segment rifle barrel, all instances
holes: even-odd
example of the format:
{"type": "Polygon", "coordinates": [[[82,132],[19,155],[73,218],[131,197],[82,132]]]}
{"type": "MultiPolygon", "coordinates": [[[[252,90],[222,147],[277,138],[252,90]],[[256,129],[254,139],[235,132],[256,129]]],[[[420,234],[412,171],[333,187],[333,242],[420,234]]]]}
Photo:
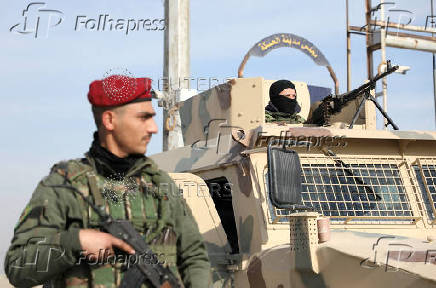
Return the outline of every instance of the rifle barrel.
{"type": "Polygon", "coordinates": [[[361,94],[362,92],[371,87],[379,80],[396,71],[399,67],[399,66],[395,65],[397,66],[390,67],[384,72],[375,76],[375,77],[368,82],[362,85],[361,86],[341,95],[336,96],[339,98],[344,99],[344,102],[348,102],[349,100],[348,98],[352,98],[350,100],[351,100],[361,94]]]}

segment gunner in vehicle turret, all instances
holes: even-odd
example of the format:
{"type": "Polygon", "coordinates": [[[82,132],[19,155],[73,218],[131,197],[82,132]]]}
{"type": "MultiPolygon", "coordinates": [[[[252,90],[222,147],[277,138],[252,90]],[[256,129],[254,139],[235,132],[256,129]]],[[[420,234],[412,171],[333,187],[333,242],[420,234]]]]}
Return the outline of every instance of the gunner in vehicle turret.
{"type": "Polygon", "coordinates": [[[299,105],[297,101],[297,95],[296,91],[295,86],[291,81],[285,80],[278,80],[271,85],[269,92],[270,100],[268,104],[265,108],[265,122],[284,122],[288,124],[298,124],[306,122],[304,118],[297,114],[301,111],[301,107],[299,105]]]}

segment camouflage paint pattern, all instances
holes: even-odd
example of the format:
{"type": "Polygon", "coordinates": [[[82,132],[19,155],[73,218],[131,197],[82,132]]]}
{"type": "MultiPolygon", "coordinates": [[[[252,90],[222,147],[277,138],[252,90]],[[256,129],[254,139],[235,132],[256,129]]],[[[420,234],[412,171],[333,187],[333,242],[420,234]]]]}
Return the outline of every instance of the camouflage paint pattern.
{"type": "MultiPolygon", "coordinates": [[[[430,251],[436,249],[434,240],[424,244],[423,240],[436,238],[436,225],[423,207],[422,200],[413,200],[417,194],[409,183],[415,177],[410,166],[419,159],[431,159],[436,166],[436,133],[429,131],[395,131],[375,130],[375,111],[372,104],[367,102],[353,129],[347,129],[358,103],[351,103],[339,114],[332,117],[331,126],[321,127],[309,124],[294,124],[266,123],[264,108],[269,100],[268,88],[275,81],[261,78],[237,79],[199,94],[184,102],[181,113],[185,143],[187,146],[152,156],[167,172],[186,172],[171,175],[196,175],[199,182],[221,177],[225,177],[232,186],[232,204],[238,236],[239,254],[230,255],[225,232],[211,198],[188,201],[200,226],[205,227],[201,232],[208,242],[207,246],[214,270],[215,287],[232,287],[286,287],[436,287],[435,264],[421,262],[425,258],[422,253],[412,258],[415,262],[406,260],[398,261],[392,260],[391,264],[399,268],[393,273],[386,272],[386,266],[383,262],[387,255],[385,250],[380,258],[365,267],[365,262],[374,254],[373,247],[380,237],[395,237],[397,244],[409,245],[419,250],[430,251]],[[297,220],[281,223],[272,221],[265,176],[267,164],[266,149],[269,140],[289,137],[312,145],[301,145],[291,148],[298,152],[304,164],[306,157],[317,157],[331,161],[325,154],[326,149],[330,149],[340,157],[394,158],[403,159],[405,166],[401,175],[414,215],[424,215],[411,224],[355,223],[332,223],[331,239],[319,245],[313,236],[317,234],[317,226],[298,224],[298,230],[290,223],[303,223],[321,216],[316,214],[292,215],[297,220]],[[340,145],[331,147],[331,137],[338,137],[340,145]]],[[[315,104],[311,105],[306,83],[295,82],[297,86],[298,100],[302,108],[301,117],[309,118],[315,104]]]]}

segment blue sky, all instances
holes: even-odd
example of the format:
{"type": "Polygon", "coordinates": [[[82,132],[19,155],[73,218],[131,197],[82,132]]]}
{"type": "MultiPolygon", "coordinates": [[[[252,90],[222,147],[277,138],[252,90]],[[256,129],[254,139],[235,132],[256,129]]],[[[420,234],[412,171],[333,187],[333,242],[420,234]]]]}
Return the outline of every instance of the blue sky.
{"type": "MultiPolygon", "coordinates": [[[[124,1],[121,6],[119,1],[46,1],[46,8],[62,11],[63,22],[48,32],[48,37],[34,38],[32,34],[26,35],[9,32],[12,26],[22,21],[22,11],[31,1],[0,1],[2,9],[0,13],[0,62],[3,68],[0,72],[1,102],[0,124],[1,138],[0,156],[4,163],[0,168],[0,219],[2,232],[0,238],[0,256],[2,260],[11,239],[14,225],[39,180],[48,173],[51,166],[60,160],[79,157],[88,150],[92,137],[94,126],[86,96],[89,83],[96,79],[101,79],[108,70],[119,67],[127,69],[134,75],[157,79],[163,75],[163,32],[139,30],[126,34],[120,31],[74,31],[76,16],[81,15],[94,19],[105,13],[116,19],[149,19],[162,18],[164,13],[162,1],[124,1]]],[[[274,33],[291,33],[304,37],[316,45],[324,54],[335,70],[341,85],[341,92],[345,91],[346,79],[345,1],[277,1],[251,0],[231,1],[227,0],[215,1],[191,0],[191,77],[221,78],[236,77],[238,67],[244,55],[255,42],[274,33]]],[[[429,53],[395,49],[387,49],[387,57],[395,64],[411,66],[411,70],[405,75],[395,74],[388,78],[389,114],[402,130],[435,130],[431,57],[429,53]]],[[[332,82],[326,69],[315,65],[309,58],[297,50],[280,49],[273,51],[264,58],[251,58],[245,68],[244,77],[262,76],[267,79],[277,79],[286,78],[332,88],[332,82]]],[[[366,60],[363,36],[352,36],[352,81],[354,88],[366,80],[366,60]]],[[[413,1],[397,0],[397,9],[407,9],[413,12],[413,25],[424,25],[429,9],[429,0],[413,1]]],[[[351,24],[357,26],[364,25],[364,1],[351,0],[350,9],[351,24]]],[[[148,150],[149,154],[161,152],[161,133],[154,136],[148,150]]],[[[161,108],[156,107],[158,114],[156,119],[161,128],[161,108]]],[[[391,21],[398,21],[399,14],[391,13],[391,21]]],[[[380,53],[376,52],[374,58],[377,65],[380,60],[380,53]]]]}

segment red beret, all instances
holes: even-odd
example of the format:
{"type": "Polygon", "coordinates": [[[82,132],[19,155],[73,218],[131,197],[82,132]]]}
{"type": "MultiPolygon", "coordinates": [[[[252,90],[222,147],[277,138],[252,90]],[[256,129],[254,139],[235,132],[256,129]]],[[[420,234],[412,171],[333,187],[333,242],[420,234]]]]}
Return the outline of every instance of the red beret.
{"type": "Polygon", "coordinates": [[[93,81],[90,85],[88,95],[88,99],[91,104],[98,107],[119,106],[133,102],[146,101],[151,101],[151,84],[152,80],[149,78],[134,78],[122,75],[113,75],[101,80],[93,81]]]}

